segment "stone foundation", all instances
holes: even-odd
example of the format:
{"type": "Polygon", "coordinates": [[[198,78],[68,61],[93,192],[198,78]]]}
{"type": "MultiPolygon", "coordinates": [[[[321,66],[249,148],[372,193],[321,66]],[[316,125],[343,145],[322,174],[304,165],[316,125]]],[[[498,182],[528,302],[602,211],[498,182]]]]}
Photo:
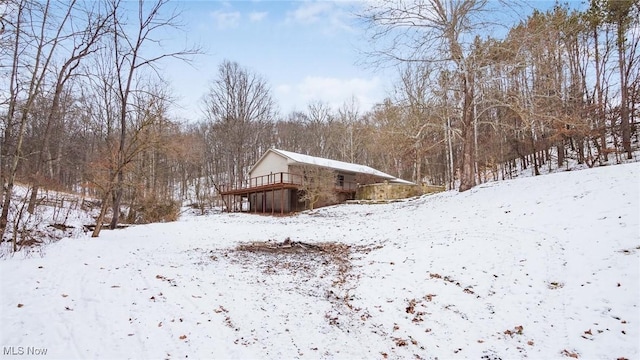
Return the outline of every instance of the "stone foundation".
{"type": "Polygon", "coordinates": [[[440,192],[445,190],[444,186],[443,186],[408,184],[395,184],[386,182],[382,183],[363,185],[359,186],[356,192],[356,200],[385,201],[408,198],[430,193],[440,192]]]}

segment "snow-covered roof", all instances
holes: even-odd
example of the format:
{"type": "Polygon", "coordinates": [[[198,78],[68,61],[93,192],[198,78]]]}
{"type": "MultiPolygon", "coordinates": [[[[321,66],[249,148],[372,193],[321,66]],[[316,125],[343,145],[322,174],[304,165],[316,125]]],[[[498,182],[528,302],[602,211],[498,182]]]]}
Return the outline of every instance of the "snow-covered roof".
{"type": "Polygon", "coordinates": [[[368,166],[340,161],[306,155],[288,151],[272,148],[268,150],[276,153],[296,163],[301,164],[318,166],[351,173],[373,175],[387,180],[391,182],[407,184],[412,184],[414,183],[397,178],[391,175],[375,169],[368,166]]]}

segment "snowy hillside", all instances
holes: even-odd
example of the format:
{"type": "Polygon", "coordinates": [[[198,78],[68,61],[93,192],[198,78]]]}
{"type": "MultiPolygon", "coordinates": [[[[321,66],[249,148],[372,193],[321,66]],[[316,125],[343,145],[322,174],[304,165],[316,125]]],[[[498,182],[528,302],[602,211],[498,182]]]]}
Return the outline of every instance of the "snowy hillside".
{"type": "Polygon", "coordinates": [[[185,218],[175,223],[155,224],[103,232],[100,238],[65,239],[47,247],[44,257],[13,258],[0,261],[1,299],[0,343],[5,357],[61,359],[78,358],[312,358],[380,358],[500,359],[531,358],[640,359],[640,195],[639,190],[640,164],[634,163],[486,184],[464,193],[449,192],[387,205],[343,205],[283,218],[233,213],[185,218]]]}
{"type": "Polygon", "coordinates": [[[66,237],[76,238],[84,235],[87,230],[84,225],[95,223],[99,208],[99,201],[91,198],[70,193],[47,190],[40,191],[34,213],[29,213],[27,205],[31,194],[28,186],[17,184],[13,189],[13,199],[8,214],[8,224],[3,237],[4,241],[0,242],[0,262],[4,257],[19,256],[36,256],[46,250],[48,245],[66,237]],[[13,250],[13,240],[16,241],[17,254],[13,250]]]}

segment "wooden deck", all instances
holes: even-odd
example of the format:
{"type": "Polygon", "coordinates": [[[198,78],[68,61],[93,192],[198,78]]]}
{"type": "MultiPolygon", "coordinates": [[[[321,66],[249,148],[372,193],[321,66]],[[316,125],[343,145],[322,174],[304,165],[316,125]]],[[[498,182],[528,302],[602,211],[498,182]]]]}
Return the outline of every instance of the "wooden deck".
{"type": "Polygon", "coordinates": [[[228,187],[223,190],[221,187],[220,195],[245,195],[253,193],[273,190],[284,189],[297,189],[302,185],[300,184],[287,183],[281,182],[283,183],[278,182],[278,183],[259,185],[261,186],[245,187],[228,187]]]}
{"type": "MultiPolygon", "coordinates": [[[[297,210],[291,208],[295,207],[292,202],[299,197],[291,191],[303,188],[304,177],[301,175],[282,172],[252,178],[242,183],[220,185],[218,190],[224,201],[227,211],[241,211],[260,212],[283,213],[297,210]],[[245,203],[248,203],[249,208],[245,209],[245,203]]],[[[334,191],[343,195],[347,198],[351,198],[355,195],[357,184],[336,180],[334,191]]]]}
{"type": "Polygon", "coordinates": [[[298,188],[302,185],[303,177],[300,175],[281,172],[252,178],[240,184],[226,184],[220,186],[220,195],[239,195],[276,189],[291,188],[298,188]]]}
{"type": "MultiPolygon", "coordinates": [[[[281,189],[297,189],[303,186],[304,179],[302,175],[282,172],[251,178],[247,181],[240,184],[225,184],[220,186],[220,195],[244,195],[259,192],[281,189]]],[[[356,192],[357,184],[348,182],[344,182],[341,184],[336,184],[335,191],[340,192],[356,192]]]]}

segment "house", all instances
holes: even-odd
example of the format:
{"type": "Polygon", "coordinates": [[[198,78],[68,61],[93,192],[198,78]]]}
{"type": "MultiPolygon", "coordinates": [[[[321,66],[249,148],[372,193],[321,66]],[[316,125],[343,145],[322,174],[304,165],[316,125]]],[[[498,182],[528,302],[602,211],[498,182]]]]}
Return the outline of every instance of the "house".
{"type": "Polygon", "coordinates": [[[249,173],[249,178],[244,184],[226,185],[220,186],[220,193],[229,211],[238,210],[253,212],[285,213],[304,210],[309,208],[334,204],[355,198],[356,191],[359,185],[387,182],[392,183],[413,184],[367,166],[311,156],[272,148],[267,150],[253,166],[249,173]],[[312,178],[319,176],[323,170],[325,174],[331,174],[330,185],[335,195],[328,201],[319,200],[316,205],[307,194],[312,191],[308,184],[313,183],[312,178]]]}

